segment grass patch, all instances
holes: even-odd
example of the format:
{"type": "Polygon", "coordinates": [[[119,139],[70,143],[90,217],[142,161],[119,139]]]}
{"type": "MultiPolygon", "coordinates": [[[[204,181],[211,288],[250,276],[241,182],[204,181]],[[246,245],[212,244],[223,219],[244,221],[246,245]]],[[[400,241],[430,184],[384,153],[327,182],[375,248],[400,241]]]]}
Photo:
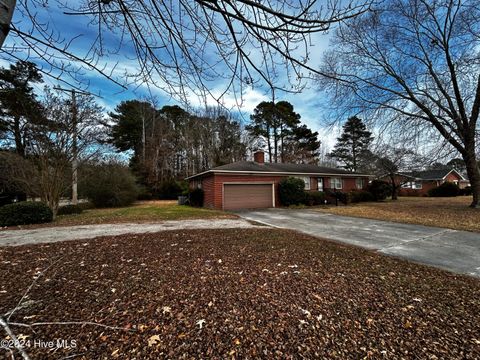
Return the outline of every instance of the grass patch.
{"type": "Polygon", "coordinates": [[[0,314],[14,308],[37,273],[53,264],[35,283],[20,309],[9,320],[25,324],[67,321],[88,321],[121,328],[110,329],[89,324],[81,325],[46,324],[33,329],[12,325],[13,330],[24,339],[48,341],[58,339],[77,340],[75,349],[60,348],[55,351],[41,347],[27,349],[33,359],[54,359],[81,354],[79,359],[245,358],[404,359],[480,359],[480,281],[474,279],[388,257],[362,249],[322,240],[291,231],[268,229],[227,229],[223,230],[183,230],[141,235],[127,235],[82,241],[0,248],[0,292],[0,314]]]}
{"type": "Polygon", "coordinates": [[[434,226],[453,229],[480,232],[480,209],[473,209],[468,207],[471,202],[471,197],[467,196],[459,196],[461,197],[443,198],[417,197],[401,197],[396,201],[389,200],[382,202],[372,202],[353,204],[346,206],[332,206],[316,208],[315,210],[340,215],[366,218],[430,226],[434,226]]]}
{"type": "Polygon", "coordinates": [[[235,216],[221,211],[202,208],[198,208],[181,205],[177,205],[177,201],[146,201],[136,203],[132,206],[121,208],[115,208],[93,209],[85,210],[80,214],[58,216],[54,223],[48,224],[44,226],[53,225],[63,226],[76,225],[115,223],[142,222],[153,222],[171,220],[202,219],[215,218],[234,218],[235,216]]]}

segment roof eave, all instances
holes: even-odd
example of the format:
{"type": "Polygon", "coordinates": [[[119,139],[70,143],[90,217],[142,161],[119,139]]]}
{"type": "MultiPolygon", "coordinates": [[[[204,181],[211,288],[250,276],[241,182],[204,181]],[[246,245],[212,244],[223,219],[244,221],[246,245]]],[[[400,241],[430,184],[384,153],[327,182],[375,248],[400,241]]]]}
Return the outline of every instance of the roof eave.
{"type": "Polygon", "coordinates": [[[265,175],[299,175],[322,176],[334,176],[357,177],[373,177],[373,175],[368,174],[346,173],[337,173],[315,172],[288,172],[258,171],[236,170],[215,170],[211,169],[185,178],[185,180],[189,180],[193,178],[202,176],[210,173],[215,174],[229,174],[234,173],[248,175],[248,174],[265,175]]]}

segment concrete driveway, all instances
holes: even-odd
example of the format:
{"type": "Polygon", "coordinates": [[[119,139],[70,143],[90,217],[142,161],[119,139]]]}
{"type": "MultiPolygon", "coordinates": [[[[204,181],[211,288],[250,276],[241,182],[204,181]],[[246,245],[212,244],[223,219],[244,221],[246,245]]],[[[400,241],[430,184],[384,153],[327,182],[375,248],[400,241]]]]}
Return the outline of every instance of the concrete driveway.
{"type": "Polygon", "coordinates": [[[415,225],[341,216],[308,210],[274,209],[255,210],[238,212],[236,213],[243,218],[276,227],[295,230],[318,237],[330,239],[378,251],[382,253],[407,259],[412,261],[437,267],[457,273],[480,277],[480,234],[478,233],[415,225]]]}

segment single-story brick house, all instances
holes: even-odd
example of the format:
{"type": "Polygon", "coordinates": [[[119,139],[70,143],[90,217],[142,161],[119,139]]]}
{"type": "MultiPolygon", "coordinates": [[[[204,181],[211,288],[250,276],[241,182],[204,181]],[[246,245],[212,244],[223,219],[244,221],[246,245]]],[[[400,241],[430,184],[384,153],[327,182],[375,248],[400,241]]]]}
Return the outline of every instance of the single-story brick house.
{"type": "MultiPolygon", "coordinates": [[[[469,182],[461,173],[454,169],[437,169],[433,170],[418,171],[406,172],[399,172],[394,181],[402,186],[399,192],[399,196],[423,196],[427,194],[429,190],[438,186],[445,182],[452,182],[456,184],[461,188],[464,188],[469,185],[469,182]]],[[[384,177],[381,179],[391,183],[390,177],[384,177]]]]}
{"type": "Polygon", "coordinates": [[[322,191],[327,188],[348,191],[358,189],[365,189],[368,184],[369,175],[349,172],[341,169],[330,168],[307,164],[264,163],[264,153],[259,151],[254,154],[254,161],[242,161],[224,165],[196,174],[187,178],[191,189],[200,188],[204,189],[204,206],[211,208],[229,210],[247,208],[267,208],[279,206],[278,183],[286,177],[299,177],[305,182],[305,189],[309,191],[322,191]]]}

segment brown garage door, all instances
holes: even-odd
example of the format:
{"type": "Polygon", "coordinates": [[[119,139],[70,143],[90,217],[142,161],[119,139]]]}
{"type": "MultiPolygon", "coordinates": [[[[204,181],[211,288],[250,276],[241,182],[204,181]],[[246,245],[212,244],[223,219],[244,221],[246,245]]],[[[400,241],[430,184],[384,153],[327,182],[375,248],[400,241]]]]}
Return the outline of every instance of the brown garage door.
{"type": "Polygon", "coordinates": [[[224,184],[224,210],[230,210],[248,208],[266,208],[273,207],[272,188],[272,184],[224,184]]]}

